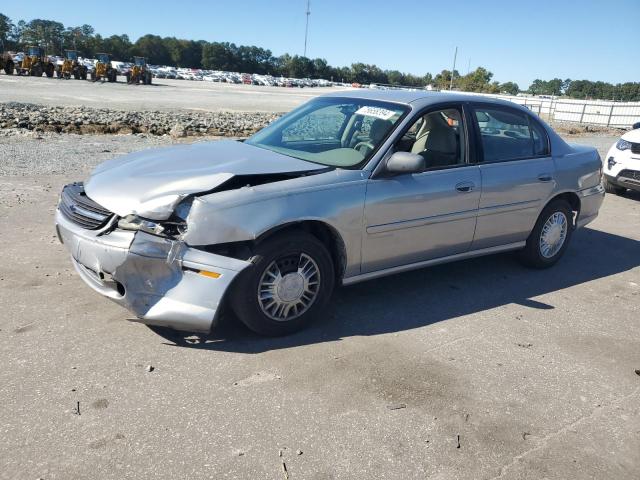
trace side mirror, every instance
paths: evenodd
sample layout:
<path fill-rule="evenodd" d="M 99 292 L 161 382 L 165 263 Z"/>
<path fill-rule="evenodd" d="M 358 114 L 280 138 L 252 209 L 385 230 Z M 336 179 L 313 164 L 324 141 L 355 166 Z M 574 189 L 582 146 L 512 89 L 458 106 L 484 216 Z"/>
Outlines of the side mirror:
<path fill-rule="evenodd" d="M 636 122 L 638 123 L 634 123 L 632 127 L 632 129 L 640 129 L 640 122 Z"/>
<path fill-rule="evenodd" d="M 426 166 L 425 159 L 420 155 L 408 152 L 403 152 L 402 151 L 393 153 L 386 163 L 386 172 L 401 174 L 422 172 Z"/>

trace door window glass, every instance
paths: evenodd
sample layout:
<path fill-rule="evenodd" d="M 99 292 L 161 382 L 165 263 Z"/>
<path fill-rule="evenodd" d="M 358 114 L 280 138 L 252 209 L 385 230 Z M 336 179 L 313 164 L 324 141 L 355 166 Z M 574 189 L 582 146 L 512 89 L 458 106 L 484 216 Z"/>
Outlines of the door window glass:
<path fill-rule="evenodd" d="M 488 107 L 477 107 L 475 111 L 475 117 L 479 127 L 484 155 L 484 162 L 496 162 L 530 158 L 548 153 L 548 143 L 546 134 L 540 126 L 530 121 L 528 115 L 523 112 L 507 109 L 496 109 Z"/>
<path fill-rule="evenodd" d="M 465 163 L 465 131 L 463 127 L 461 111 L 457 107 L 429 112 L 415 121 L 396 145 L 396 150 L 407 151 L 424 156 L 427 169 L 445 168 Z"/>

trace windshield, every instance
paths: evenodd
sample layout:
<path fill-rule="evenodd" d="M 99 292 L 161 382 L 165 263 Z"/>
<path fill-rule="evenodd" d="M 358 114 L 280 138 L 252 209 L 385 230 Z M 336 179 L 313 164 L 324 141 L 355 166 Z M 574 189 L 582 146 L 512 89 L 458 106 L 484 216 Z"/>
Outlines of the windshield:
<path fill-rule="evenodd" d="M 245 143 L 300 159 L 330 166 L 349 168 L 359 167 L 369 160 L 407 111 L 408 107 L 396 104 L 370 100 L 335 97 L 320 97 L 305 104 L 289 113 L 249 138 Z"/>
<path fill-rule="evenodd" d="M 97 56 L 98 62 L 105 64 L 109 63 L 109 56 L 106 54 L 98 54 Z"/>
<path fill-rule="evenodd" d="M 135 65 L 140 66 L 144 66 L 145 64 L 145 59 L 141 57 L 135 57 Z"/>
<path fill-rule="evenodd" d="M 72 60 L 77 60 L 78 57 L 77 52 L 73 51 L 68 51 L 67 54 L 67 59 Z"/>

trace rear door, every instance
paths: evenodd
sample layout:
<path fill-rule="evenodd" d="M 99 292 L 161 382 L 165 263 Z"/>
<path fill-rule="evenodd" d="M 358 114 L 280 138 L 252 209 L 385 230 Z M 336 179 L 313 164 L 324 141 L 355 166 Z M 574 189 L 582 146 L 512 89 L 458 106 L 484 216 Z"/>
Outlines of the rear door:
<path fill-rule="evenodd" d="M 489 104 L 474 104 L 471 112 L 478 140 L 480 174 L 482 179 L 482 189 L 475 235 L 472 246 L 473 250 L 498 246 L 525 241 L 532 230 L 541 209 L 556 188 L 554 163 L 550 153 L 549 141 L 546 132 L 536 119 L 527 113 L 512 107 Z"/>

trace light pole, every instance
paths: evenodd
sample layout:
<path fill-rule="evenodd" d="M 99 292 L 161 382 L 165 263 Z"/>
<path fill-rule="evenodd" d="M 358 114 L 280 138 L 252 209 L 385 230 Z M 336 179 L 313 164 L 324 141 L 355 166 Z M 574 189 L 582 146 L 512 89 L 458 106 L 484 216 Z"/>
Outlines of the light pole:
<path fill-rule="evenodd" d="M 451 76 L 449 90 L 452 90 L 454 73 L 455 72 L 455 68 L 457 56 L 457 47 L 456 45 L 453 62 L 453 67 L 451 72 Z"/>
<path fill-rule="evenodd" d="M 306 21 L 305 34 L 304 51 L 304 55 L 303 55 L 306 59 L 307 53 L 307 45 L 308 35 L 309 17 L 311 12 L 310 11 L 310 0 L 307 0 Z"/>

